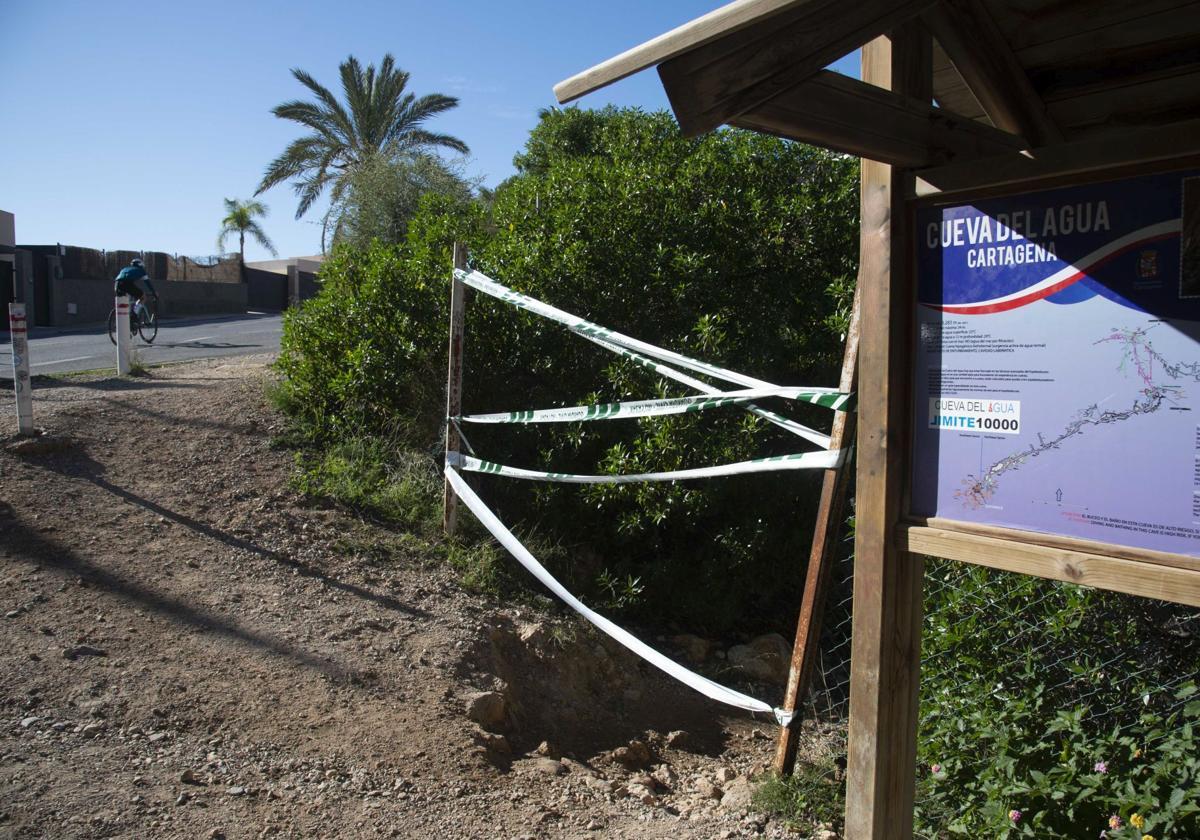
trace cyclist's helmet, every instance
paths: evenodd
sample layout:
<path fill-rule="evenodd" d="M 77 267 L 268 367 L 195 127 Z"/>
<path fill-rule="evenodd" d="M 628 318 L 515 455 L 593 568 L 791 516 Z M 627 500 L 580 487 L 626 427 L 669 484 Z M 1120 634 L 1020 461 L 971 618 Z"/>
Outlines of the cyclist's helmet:
<path fill-rule="evenodd" d="M 142 267 L 144 262 L 138 258 L 134 258 L 131 262 L 131 266 Z"/>

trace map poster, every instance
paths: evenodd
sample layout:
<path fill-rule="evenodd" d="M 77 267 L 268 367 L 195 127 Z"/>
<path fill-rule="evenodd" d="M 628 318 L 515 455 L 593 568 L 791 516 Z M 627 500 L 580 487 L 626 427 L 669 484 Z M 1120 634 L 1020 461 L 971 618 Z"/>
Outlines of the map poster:
<path fill-rule="evenodd" d="M 917 212 L 917 290 L 911 513 L 1190 555 L 1200 557 L 1200 172 L 1175 172 L 924 209 Z"/>

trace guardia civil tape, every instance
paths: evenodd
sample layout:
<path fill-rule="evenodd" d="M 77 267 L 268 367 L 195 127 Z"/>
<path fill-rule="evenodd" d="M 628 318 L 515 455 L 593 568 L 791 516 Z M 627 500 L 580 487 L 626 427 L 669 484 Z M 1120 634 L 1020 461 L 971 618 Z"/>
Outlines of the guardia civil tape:
<path fill-rule="evenodd" d="M 789 726 L 794 714 L 721 685 L 685 668 L 649 646 L 625 630 L 583 604 L 552 576 L 481 500 L 451 466 L 447 464 L 444 475 L 456 494 L 484 526 L 523 566 L 560 599 L 592 624 L 625 647 L 670 676 L 713 700 L 753 712 L 771 713 L 781 726 Z"/>
<path fill-rule="evenodd" d="M 455 277 L 467 285 L 499 299 L 563 325 L 573 332 L 586 337 L 596 337 L 633 351 L 726 381 L 741 385 L 746 388 L 774 388 L 773 384 L 688 357 L 673 351 L 666 350 L 606 328 L 536 299 L 510 289 L 478 271 L 467 272 L 455 268 Z"/>
<path fill-rule="evenodd" d="M 719 389 L 658 362 L 600 339 L 587 337 L 590 341 L 608 350 L 648 368 L 665 377 L 686 385 L 709 396 L 721 393 Z M 746 410 L 791 433 L 804 438 L 825 449 L 829 448 L 831 441 L 829 436 L 798 422 L 750 403 L 745 406 Z"/>
<path fill-rule="evenodd" d="M 730 405 L 743 405 L 755 399 L 774 397 L 803 402 L 839 410 L 851 399 L 850 395 L 834 390 L 791 387 L 775 389 L 751 389 L 706 395 L 635 401 L 627 401 L 547 409 L 503 412 L 462 416 L 457 419 L 463 422 L 496 424 L 576 422 L 661 416 L 697 412 Z"/>
<path fill-rule="evenodd" d="M 513 467 L 451 452 L 447 454 L 447 464 L 468 471 L 535 481 L 582 484 L 618 484 L 688 480 L 745 474 L 803 469 L 830 469 L 841 465 L 844 450 L 829 451 L 802 453 L 769 457 L 715 466 L 662 472 L 609 475 L 589 475 L 536 471 Z"/>
<path fill-rule="evenodd" d="M 611 351 L 643 363 L 643 357 L 639 353 L 654 359 L 671 362 L 687 369 L 750 388 L 776 389 L 780 386 L 731 371 L 641 341 L 608 329 L 504 286 L 478 271 L 467 272 L 456 268 L 455 277 L 465 284 L 508 303 L 561 324 L 571 331 Z M 829 436 L 751 403 L 746 406 L 747 410 L 826 449 L 830 446 Z M 647 365 L 662 375 L 684 383 L 708 395 L 721 394 L 720 390 L 668 367 L 651 362 Z M 828 393 L 841 393 L 832 388 Z"/>

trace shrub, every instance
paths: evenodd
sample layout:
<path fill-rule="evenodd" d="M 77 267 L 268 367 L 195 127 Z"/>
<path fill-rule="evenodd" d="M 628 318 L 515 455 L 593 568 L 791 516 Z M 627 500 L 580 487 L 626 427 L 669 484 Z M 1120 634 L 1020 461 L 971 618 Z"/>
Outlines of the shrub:
<path fill-rule="evenodd" d="M 612 110 L 546 112 L 517 163 L 520 172 L 498 189 L 490 206 L 427 196 L 402 245 L 338 250 L 324 268 L 322 295 L 286 319 L 280 364 L 293 402 L 328 437 L 348 428 L 395 427 L 409 446 L 435 449 L 442 429 L 450 242 L 467 241 L 473 265 L 506 284 L 616 329 L 780 384 L 832 384 L 836 379 L 856 253 L 856 161 L 807 147 L 734 129 L 691 140 L 681 137 L 670 115 Z M 582 551 L 560 572 L 584 592 L 665 618 L 723 631 L 744 617 L 789 611 L 797 593 L 811 529 L 808 519 L 817 485 L 813 476 L 793 475 L 585 490 L 479 479 L 486 497 L 508 523 L 532 525 Z M 463 399 L 468 413 L 677 394 L 682 391 L 544 321 L 477 294 L 468 305 Z M 574 472 L 657 470 L 717 463 L 810 448 L 741 412 L 731 411 L 642 421 L 552 427 L 467 429 L 472 442 L 488 460 Z M 803 422 L 828 423 L 828 412 L 807 407 L 796 410 Z M 624 581 L 620 598 L 612 594 L 613 581 Z"/>

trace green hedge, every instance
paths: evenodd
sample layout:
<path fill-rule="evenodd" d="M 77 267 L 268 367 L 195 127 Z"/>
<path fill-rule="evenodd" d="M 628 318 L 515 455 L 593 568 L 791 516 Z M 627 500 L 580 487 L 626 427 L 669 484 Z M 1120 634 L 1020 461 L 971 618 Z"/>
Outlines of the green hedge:
<path fill-rule="evenodd" d="M 669 115 L 631 110 L 579 111 L 547 111 L 517 161 L 519 173 L 499 187 L 490 206 L 428 196 L 402 244 L 338 251 L 322 270 L 323 292 L 285 320 L 281 366 L 289 403 L 317 437 L 368 432 L 397 434 L 412 447 L 435 450 L 442 432 L 450 245 L 455 238 L 468 242 L 473 265 L 499 281 L 619 331 L 781 384 L 835 384 L 857 253 L 857 160 L 735 129 L 685 140 Z M 559 488 L 473 478 L 504 519 L 569 546 L 559 572 L 596 599 L 716 631 L 794 603 L 811 529 L 815 476 L 793 475 L 615 488 Z M 508 410 L 684 392 L 542 320 L 480 295 L 468 305 L 463 404 L 467 412 Z M 488 460 L 574 472 L 666 470 L 806 449 L 807 444 L 734 410 L 636 422 L 467 430 L 471 441 Z M 796 413 L 805 422 L 828 424 L 829 413 L 809 407 Z"/>

